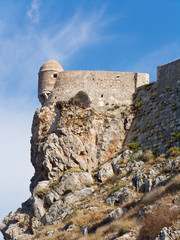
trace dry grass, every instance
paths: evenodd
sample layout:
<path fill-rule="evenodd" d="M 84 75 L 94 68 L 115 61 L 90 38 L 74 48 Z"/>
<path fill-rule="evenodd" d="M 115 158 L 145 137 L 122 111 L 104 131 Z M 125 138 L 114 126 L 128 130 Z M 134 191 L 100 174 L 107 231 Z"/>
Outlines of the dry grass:
<path fill-rule="evenodd" d="M 155 239 L 156 235 L 160 232 L 163 227 L 168 227 L 172 225 L 174 221 L 176 221 L 179 217 L 180 212 L 178 209 L 173 211 L 170 211 L 170 206 L 168 205 L 164 205 L 166 206 L 161 206 L 156 209 L 154 209 L 151 213 L 144 217 L 142 226 L 140 230 L 138 238 L 139 240 L 144 239 L 151 240 Z"/>
<path fill-rule="evenodd" d="M 166 159 L 165 154 L 162 154 L 156 158 L 155 161 L 155 162 L 160 163 L 164 162 Z"/>
<path fill-rule="evenodd" d="M 93 234 L 88 234 L 90 235 L 80 237 L 79 240 L 104 240 L 104 237 L 108 235 L 112 237 L 114 233 L 117 233 L 118 236 L 120 236 L 130 231 L 137 226 L 135 225 L 137 224 L 135 219 L 128 220 L 126 219 L 120 219 L 122 220 L 118 220 L 114 221 L 107 225 L 101 227 L 97 229 L 95 233 Z"/>
<path fill-rule="evenodd" d="M 141 201 L 141 203 L 146 204 L 144 205 L 151 204 L 157 200 L 163 197 L 168 195 L 172 195 L 180 191 L 180 174 L 179 174 L 175 176 L 169 181 L 169 183 L 164 186 L 163 186 L 156 188 L 144 195 Z"/>
<path fill-rule="evenodd" d="M 64 227 L 65 223 L 65 221 L 62 225 L 62 223 L 56 225 L 43 227 L 43 230 L 31 237 L 30 239 L 35 240 L 56 240 L 54 239 L 61 240 L 70 240 L 79 239 L 82 235 L 82 229 L 84 226 L 88 226 L 88 229 L 93 229 L 93 226 L 99 226 L 107 216 L 110 211 L 114 210 L 114 207 L 110 206 L 102 205 L 101 207 L 100 205 L 96 211 L 91 211 L 87 209 L 75 210 L 75 212 L 71 217 L 66 220 L 67 224 L 69 220 L 70 221 L 77 227 L 72 232 L 62 231 L 60 231 L 60 228 Z M 50 236 L 47 236 L 47 232 L 50 231 L 57 230 L 58 228 L 58 232 Z"/>
<path fill-rule="evenodd" d="M 146 150 L 141 157 L 141 160 L 150 164 L 153 164 L 155 159 L 154 156 L 153 152 L 150 150 Z"/>

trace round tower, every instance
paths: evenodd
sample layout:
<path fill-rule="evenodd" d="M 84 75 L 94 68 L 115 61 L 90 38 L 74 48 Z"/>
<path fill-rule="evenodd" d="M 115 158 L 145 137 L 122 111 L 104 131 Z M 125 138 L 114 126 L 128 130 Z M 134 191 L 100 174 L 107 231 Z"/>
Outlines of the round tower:
<path fill-rule="evenodd" d="M 43 106 L 44 102 L 48 99 L 49 94 L 53 91 L 56 81 L 60 72 L 64 71 L 60 64 L 57 61 L 53 60 L 49 60 L 41 66 L 41 67 L 38 74 L 39 75 L 38 84 L 38 96 L 39 100 Z"/>

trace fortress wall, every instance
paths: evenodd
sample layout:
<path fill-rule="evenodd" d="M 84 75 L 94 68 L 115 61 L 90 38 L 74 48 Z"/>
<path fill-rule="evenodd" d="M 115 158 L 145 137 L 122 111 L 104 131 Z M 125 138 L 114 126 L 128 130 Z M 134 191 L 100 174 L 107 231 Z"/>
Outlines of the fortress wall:
<path fill-rule="evenodd" d="M 139 142 L 144 149 L 151 149 L 154 153 L 158 155 L 166 152 L 170 148 L 176 146 L 180 147 L 180 87 L 176 87 L 176 90 L 170 89 L 169 88 L 163 92 L 163 91 L 159 92 L 158 86 L 157 82 L 155 83 L 140 87 L 135 95 L 134 101 L 137 111 L 136 117 L 134 121 L 132 126 L 131 131 L 128 135 L 126 143 L 131 142 Z"/>
<path fill-rule="evenodd" d="M 66 71 L 59 73 L 58 78 L 55 85 L 52 96 L 50 97 L 49 102 L 54 102 L 59 100 L 62 101 L 67 101 L 74 96 L 77 92 L 81 91 L 85 91 L 88 95 L 92 101 L 92 105 L 101 107 L 102 106 L 114 104 L 132 104 L 132 95 L 135 91 L 135 87 L 137 74 L 136 73 L 120 72 L 98 71 Z M 137 75 L 143 83 L 148 83 L 149 78 L 149 74 L 142 75 Z"/>
<path fill-rule="evenodd" d="M 141 86 L 147 84 L 149 84 L 149 74 L 145 73 L 136 73 L 136 89 Z"/>
<path fill-rule="evenodd" d="M 174 89 L 174 90 L 178 88 L 180 84 L 180 59 L 177 60 L 172 62 L 161 66 L 157 67 L 157 74 L 158 90 L 161 91 L 166 91 L 167 88 Z"/>

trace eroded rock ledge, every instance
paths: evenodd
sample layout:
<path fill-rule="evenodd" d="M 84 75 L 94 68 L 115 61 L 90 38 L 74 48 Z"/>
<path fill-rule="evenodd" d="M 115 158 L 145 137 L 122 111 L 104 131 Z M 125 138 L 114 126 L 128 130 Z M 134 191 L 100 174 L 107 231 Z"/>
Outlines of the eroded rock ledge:
<path fill-rule="evenodd" d="M 91 172 L 94 169 L 100 164 L 104 163 L 112 157 L 112 154 L 117 152 L 121 149 L 126 136 L 126 132 L 130 126 L 134 116 L 130 106 L 117 106 L 111 111 L 102 112 L 89 107 L 84 109 L 70 103 L 64 102 L 59 102 L 50 106 L 39 108 L 35 113 L 32 128 L 31 151 L 31 161 L 35 169 L 35 174 L 31 181 L 31 192 L 36 185 L 40 181 L 53 179 L 54 180 L 60 177 L 64 171 L 72 168 Z"/>

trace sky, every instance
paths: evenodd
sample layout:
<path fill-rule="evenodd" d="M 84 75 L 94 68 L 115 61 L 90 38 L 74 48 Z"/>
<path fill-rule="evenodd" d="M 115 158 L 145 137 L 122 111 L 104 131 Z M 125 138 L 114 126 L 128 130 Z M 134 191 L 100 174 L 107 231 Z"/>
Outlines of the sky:
<path fill-rule="evenodd" d="M 156 81 L 156 67 L 180 58 L 180 0 L 174 0 L 7 0 L 0 2 L 0 127 L 1 131 L 0 146 L 0 162 L 1 166 L 0 177 L 0 221 L 11 211 L 15 211 L 22 203 L 30 197 L 29 186 L 34 170 L 30 162 L 30 149 L 31 127 L 34 112 L 40 105 L 37 98 L 38 72 L 42 64 L 51 59 L 58 61 L 65 70 L 99 70 L 129 72 L 142 72 L 150 74 L 150 81 Z"/>

